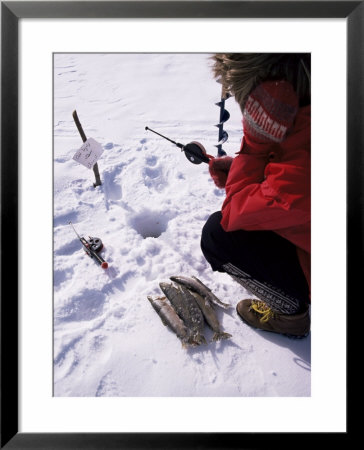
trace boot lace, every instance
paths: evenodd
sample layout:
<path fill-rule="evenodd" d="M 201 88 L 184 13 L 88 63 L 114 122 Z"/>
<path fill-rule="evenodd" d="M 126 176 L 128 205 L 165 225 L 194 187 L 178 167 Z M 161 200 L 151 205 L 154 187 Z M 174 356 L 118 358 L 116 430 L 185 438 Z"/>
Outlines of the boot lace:
<path fill-rule="evenodd" d="M 260 321 L 261 323 L 265 323 L 269 321 L 270 319 L 274 317 L 274 313 L 271 309 L 265 302 L 261 301 L 252 300 L 250 307 L 250 309 L 254 310 L 257 313 L 261 315 Z"/>

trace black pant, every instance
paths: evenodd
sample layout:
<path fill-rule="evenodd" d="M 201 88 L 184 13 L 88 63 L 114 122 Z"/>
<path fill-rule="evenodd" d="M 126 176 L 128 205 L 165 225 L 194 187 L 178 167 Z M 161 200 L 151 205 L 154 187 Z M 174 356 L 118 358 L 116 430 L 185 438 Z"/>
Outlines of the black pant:
<path fill-rule="evenodd" d="M 299 312 L 305 308 L 309 301 L 309 288 L 297 256 L 296 248 L 292 243 L 271 231 L 249 231 L 241 230 L 230 232 L 225 232 L 220 224 L 222 216 L 220 211 L 211 215 L 203 228 L 201 240 L 201 250 L 214 271 L 226 272 L 258 298 L 267 303 L 273 310 L 287 314 L 293 314 Z"/>

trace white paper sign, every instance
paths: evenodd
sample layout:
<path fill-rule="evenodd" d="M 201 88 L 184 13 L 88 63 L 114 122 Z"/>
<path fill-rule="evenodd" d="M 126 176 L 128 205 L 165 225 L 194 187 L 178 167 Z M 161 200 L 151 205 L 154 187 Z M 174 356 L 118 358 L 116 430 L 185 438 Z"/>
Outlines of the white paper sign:
<path fill-rule="evenodd" d="M 73 159 L 83 165 L 87 168 L 92 169 L 94 165 L 98 160 L 104 151 L 100 143 L 96 142 L 93 138 L 89 138 L 76 153 L 73 157 Z"/>

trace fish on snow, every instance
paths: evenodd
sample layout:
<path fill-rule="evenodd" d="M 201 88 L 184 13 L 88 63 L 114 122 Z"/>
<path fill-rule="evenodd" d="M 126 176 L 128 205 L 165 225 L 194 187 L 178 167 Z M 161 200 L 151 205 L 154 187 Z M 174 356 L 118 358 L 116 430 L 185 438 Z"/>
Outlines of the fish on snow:
<path fill-rule="evenodd" d="M 189 345 L 194 346 L 198 345 L 192 340 L 192 334 L 185 325 L 174 309 L 169 303 L 166 297 L 158 297 L 154 298 L 150 296 L 146 296 L 157 313 L 161 319 L 164 325 L 169 327 L 177 336 L 181 341 L 184 348 L 188 347 Z"/>
<path fill-rule="evenodd" d="M 203 336 L 204 324 L 204 319 L 201 311 L 192 294 L 188 296 L 182 291 L 180 287 L 176 287 L 171 283 L 161 282 L 159 284 L 162 291 L 166 296 L 174 308 L 177 313 L 183 321 L 185 325 L 191 332 L 193 341 L 199 345 L 203 344 L 207 344 L 205 337 Z"/>
<path fill-rule="evenodd" d="M 183 285 L 188 289 L 195 292 L 199 294 L 204 298 L 206 298 L 209 302 L 217 305 L 225 309 L 231 307 L 231 305 L 224 303 L 205 285 L 196 277 L 177 276 L 173 276 L 169 278 L 179 285 Z"/>
<path fill-rule="evenodd" d="M 214 341 L 218 341 L 230 338 L 233 336 L 226 332 L 222 331 L 221 326 L 218 319 L 214 308 L 211 304 L 207 298 L 203 298 L 199 293 L 190 291 L 193 296 L 194 296 L 197 303 L 200 308 L 207 323 L 214 332 L 212 340 Z"/>

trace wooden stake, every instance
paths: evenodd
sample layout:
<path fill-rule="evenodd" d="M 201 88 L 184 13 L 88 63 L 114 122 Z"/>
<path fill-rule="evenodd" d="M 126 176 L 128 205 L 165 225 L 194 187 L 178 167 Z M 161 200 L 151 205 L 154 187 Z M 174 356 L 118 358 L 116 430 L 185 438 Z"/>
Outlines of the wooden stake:
<path fill-rule="evenodd" d="M 74 110 L 72 115 L 83 142 L 86 142 L 87 139 L 81 124 L 78 117 L 76 110 Z M 102 184 L 101 181 L 97 162 L 93 165 L 93 169 L 95 176 L 96 182 L 94 183 L 94 187 L 98 186 Z"/>

